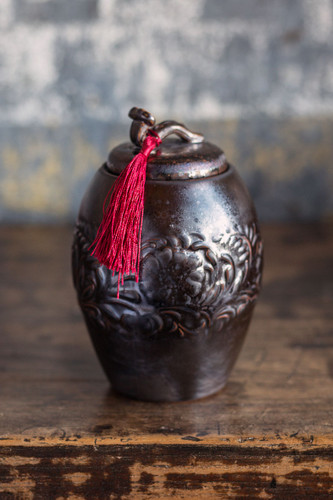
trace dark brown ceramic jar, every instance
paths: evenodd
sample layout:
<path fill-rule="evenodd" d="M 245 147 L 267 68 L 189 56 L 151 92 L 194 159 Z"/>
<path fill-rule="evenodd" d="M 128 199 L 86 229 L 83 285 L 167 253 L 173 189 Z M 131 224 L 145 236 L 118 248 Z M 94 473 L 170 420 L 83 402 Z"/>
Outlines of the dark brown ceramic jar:
<path fill-rule="evenodd" d="M 171 121 L 155 127 L 177 133 L 190 142 L 185 142 L 178 138 L 166 139 L 148 159 L 142 239 L 139 284 L 131 277 L 126 277 L 117 299 L 117 277 L 90 255 L 89 249 L 101 221 L 104 200 L 118 175 L 138 151 L 138 147 L 130 143 L 121 144 L 112 151 L 107 162 L 97 171 L 82 201 L 74 237 L 73 252 L 73 276 L 80 306 L 99 359 L 114 389 L 119 392 L 138 399 L 157 401 L 173 401 L 200 398 L 216 392 L 224 386 L 241 348 L 249 324 L 260 287 L 262 260 L 262 246 L 255 209 L 248 192 L 234 167 L 227 162 L 223 153 L 218 147 L 201 140 L 199 136 L 183 133 L 185 129 Z M 146 129 L 154 124 L 143 118 L 140 129 L 140 117 L 135 121 L 132 139 L 140 143 Z"/>

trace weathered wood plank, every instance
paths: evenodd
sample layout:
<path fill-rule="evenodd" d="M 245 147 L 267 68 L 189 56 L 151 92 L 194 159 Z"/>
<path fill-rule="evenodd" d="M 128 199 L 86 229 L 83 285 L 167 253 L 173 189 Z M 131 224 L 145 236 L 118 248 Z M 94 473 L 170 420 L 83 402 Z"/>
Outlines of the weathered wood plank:
<path fill-rule="evenodd" d="M 6 448 L 2 455 L 0 492 L 19 494 L 24 498 L 48 499 L 69 498 L 105 499 L 110 498 L 168 498 L 174 496 L 178 498 L 216 498 L 227 497 L 247 498 L 251 497 L 276 498 L 329 498 L 328 493 L 333 489 L 333 479 L 331 475 L 332 452 L 321 448 L 318 455 L 308 451 L 292 453 L 284 448 L 273 450 L 258 448 L 246 449 L 228 446 L 198 446 L 189 444 L 180 447 L 173 445 L 134 446 L 78 447 L 68 446 L 65 453 L 60 447 L 46 447 Z"/>

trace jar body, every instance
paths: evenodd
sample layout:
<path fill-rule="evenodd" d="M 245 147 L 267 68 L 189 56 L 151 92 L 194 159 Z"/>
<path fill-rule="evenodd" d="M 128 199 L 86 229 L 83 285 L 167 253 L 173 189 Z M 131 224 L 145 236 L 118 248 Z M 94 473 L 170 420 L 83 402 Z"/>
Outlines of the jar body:
<path fill-rule="evenodd" d="M 96 174 L 82 201 L 73 243 L 73 277 L 79 300 L 91 338 L 101 363 L 115 390 L 138 399 L 156 401 L 173 401 L 200 398 L 216 392 L 224 386 L 241 348 L 251 317 L 260 286 L 262 263 L 262 247 L 255 210 L 246 188 L 233 167 L 229 165 L 227 170 L 219 175 L 187 180 L 146 180 L 140 268 L 140 278 L 138 283 L 131 277 L 126 277 L 117 300 L 117 277 L 90 255 L 90 247 L 102 218 L 103 202 L 116 178 L 104 165 Z"/>

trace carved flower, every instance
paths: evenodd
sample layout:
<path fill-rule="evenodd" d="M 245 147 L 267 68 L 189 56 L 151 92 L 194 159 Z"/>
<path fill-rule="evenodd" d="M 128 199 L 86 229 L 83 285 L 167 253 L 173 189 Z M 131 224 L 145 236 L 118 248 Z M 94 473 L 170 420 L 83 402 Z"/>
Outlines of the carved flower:
<path fill-rule="evenodd" d="M 203 259 L 200 253 L 184 249 L 180 247 L 172 247 L 167 245 L 148 253 L 144 258 L 141 271 L 142 283 L 141 288 L 149 303 L 153 303 L 158 307 L 178 305 L 189 305 L 201 294 L 205 277 L 203 270 Z"/>

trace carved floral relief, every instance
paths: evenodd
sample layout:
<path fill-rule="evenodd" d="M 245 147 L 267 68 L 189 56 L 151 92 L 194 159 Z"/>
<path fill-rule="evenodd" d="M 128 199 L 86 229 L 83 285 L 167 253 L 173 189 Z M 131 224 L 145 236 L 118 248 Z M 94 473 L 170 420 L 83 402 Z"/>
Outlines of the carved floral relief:
<path fill-rule="evenodd" d="M 100 264 L 89 252 L 88 228 L 81 223 L 76 227 L 73 246 L 73 275 L 80 305 L 88 321 L 110 330 L 117 329 L 118 335 L 157 335 L 162 332 L 181 336 L 206 335 L 211 325 L 218 329 L 222 329 L 227 321 L 235 317 L 256 301 L 259 292 L 261 276 L 263 246 L 256 225 L 242 226 L 235 226 L 209 240 L 202 234 L 194 233 L 170 236 L 166 238 L 157 237 L 142 241 L 140 272 L 140 280 L 138 284 L 132 277 L 126 277 L 117 300 L 117 276 L 112 276 L 112 272 Z"/>

